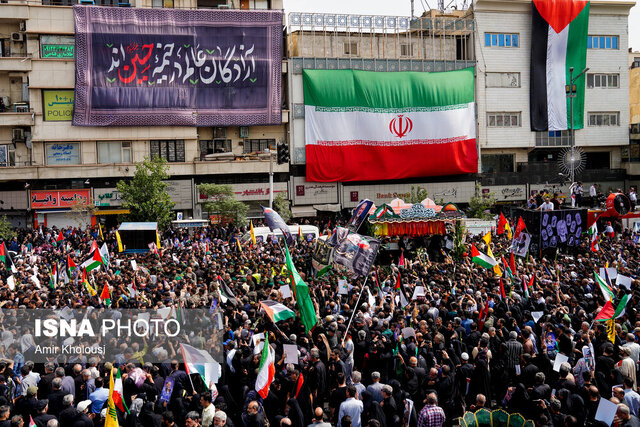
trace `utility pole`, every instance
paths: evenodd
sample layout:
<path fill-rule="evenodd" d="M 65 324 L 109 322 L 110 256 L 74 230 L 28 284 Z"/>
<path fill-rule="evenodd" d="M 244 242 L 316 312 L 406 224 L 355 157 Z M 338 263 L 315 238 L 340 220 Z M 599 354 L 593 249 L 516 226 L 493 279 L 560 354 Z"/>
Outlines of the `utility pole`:
<path fill-rule="evenodd" d="M 269 150 L 269 167 L 270 165 L 269 172 L 269 208 L 273 209 L 273 194 L 274 190 L 273 185 L 273 154 L 272 150 L 268 149 L 266 150 Z"/>
<path fill-rule="evenodd" d="M 579 73 L 574 79 L 573 75 L 574 67 L 570 67 L 569 71 L 570 73 L 570 84 L 565 86 L 566 95 L 570 101 L 570 176 L 570 181 L 572 186 L 575 181 L 575 165 L 576 161 L 575 152 L 575 140 L 574 117 L 574 99 L 577 95 L 577 86 L 574 82 L 590 69 L 586 68 Z"/>

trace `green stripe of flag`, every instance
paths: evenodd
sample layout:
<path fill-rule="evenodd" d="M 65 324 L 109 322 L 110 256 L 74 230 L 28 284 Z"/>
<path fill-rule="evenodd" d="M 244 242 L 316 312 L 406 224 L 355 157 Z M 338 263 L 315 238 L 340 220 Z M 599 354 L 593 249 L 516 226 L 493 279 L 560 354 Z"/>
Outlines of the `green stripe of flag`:
<path fill-rule="evenodd" d="M 354 70 L 303 70 L 304 99 L 305 105 L 328 107 L 360 107 L 383 108 L 439 107 L 464 104 L 474 102 L 474 68 L 470 67 L 465 69 L 445 72 L 377 72 Z"/>
<path fill-rule="evenodd" d="M 587 3 L 583 10 L 570 24 L 567 43 L 566 64 L 566 81 L 570 83 L 570 67 L 574 68 L 574 77 L 580 73 L 586 66 L 588 28 L 590 3 Z M 583 129 L 586 73 L 576 81 L 577 89 L 577 95 L 574 99 L 574 104 L 573 125 L 574 129 Z M 568 126 L 571 126 L 571 116 L 570 112 L 571 104 L 568 100 L 567 107 Z"/>

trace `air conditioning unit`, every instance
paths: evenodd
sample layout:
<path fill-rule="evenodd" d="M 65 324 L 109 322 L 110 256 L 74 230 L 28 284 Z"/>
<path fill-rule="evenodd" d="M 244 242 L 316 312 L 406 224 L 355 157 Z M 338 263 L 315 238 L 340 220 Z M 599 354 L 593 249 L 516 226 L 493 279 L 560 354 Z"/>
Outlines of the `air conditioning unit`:
<path fill-rule="evenodd" d="M 11 38 L 12 42 L 23 42 L 24 40 L 24 34 L 20 32 L 15 32 L 11 33 Z"/>
<path fill-rule="evenodd" d="M 239 137 L 242 138 L 248 138 L 249 136 L 249 127 L 245 126 L 241 126 L 240 128 L 239 126 Z"/>
<path fill-rule="evenodd" d="M 13 128 L 12 131 L 12 141 L 15 142 L 25 142 L 25 133 L 24 129 L 20 128 Z"/>

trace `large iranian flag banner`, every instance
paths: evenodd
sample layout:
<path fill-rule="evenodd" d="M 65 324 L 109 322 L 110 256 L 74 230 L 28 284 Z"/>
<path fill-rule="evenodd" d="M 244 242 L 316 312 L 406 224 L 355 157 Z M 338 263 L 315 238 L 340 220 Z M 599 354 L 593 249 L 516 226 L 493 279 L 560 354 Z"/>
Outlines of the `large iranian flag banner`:
<path fill-rule="evenodd" d="M 418 72 L 374 72 L 354 70 L 303 70 L 305 116 L 306 165 L 308 181 L 332 182 L 385 180 L 405 178 L 477 173 L 477 160 L 474 91 L 474 68 L 467 68 L 462 70 L 436 73 Z"/>

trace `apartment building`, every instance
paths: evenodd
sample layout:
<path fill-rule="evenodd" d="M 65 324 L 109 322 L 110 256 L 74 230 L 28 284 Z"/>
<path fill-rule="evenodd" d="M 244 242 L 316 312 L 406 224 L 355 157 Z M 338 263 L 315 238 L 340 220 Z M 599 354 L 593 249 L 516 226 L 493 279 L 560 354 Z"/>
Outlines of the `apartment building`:
<path fill-rule="evenodd" d="M 531 131 L 529 106 L 531 42 L 532 2 L 527 0 L 476 0 L 473 7 L 478 37 L 474 38 L 477 61 L 477 70 L 478 141 L 483 184 L 490 185 L 559 183 L 568 179 L 560 174 L 559 162 L 564 150 L 570 146 L 570 131 L 538 132 Z M 582 76 L 586 81 L 584 116 L 584 128 L 575 130 L 575 145 L 584 152 L 582 167 L 576 178 L 582 180 L 586 187 L 597 181 L 605 191 L 609 188 L 624 188 L 626 175 L 622 154 L 629 141 L 629 112 L 628 15 L 635 2 L 591 0 L 590 7 L 587 52 L 587 72 Z M 567 186 L 557 186 L 565 191 Z M 575 70 L 575 76 L 583 70 Z"/>
<path fill-rule="evenodd" d="M 211 182 L 231 184 L 239 200 L 249 203 L 253 214 L 261 213 L 260 204 L 268 203 L 270 169 L 274 176 L 274 192 L 287 193 L 288 164 L 271 164 L 267 149 L 274 151 L 277 144 L 287 142 L 289 114 L 286 101 L 286 86 L 282 91 L 282 124 L 259 126 L 73 126 L 76 51 L 73 6 L 78 0 L 9 0 L 0 3 L 0 98 L 3 102 L 0 118 L 0 214 L 6 214 L 18 227 L 26 224 L 67 225 L 85 224 L 120 213 L 122 201 L 115 188 L 117 181 L 133 175 L 135 162 L 157 155 L 168 160 L 170 179 L 169 191 L 176 204 L 175 210 L 187 218 L 204 216 L 198 184 Z M 282 10 L 282 0 L 131 0 L 79 0 L 80 4 L 98 8 L 105 6 L 139 8 Z M 63 202 L 70 197 L 90 202 L 91 208 L 81 213 Z M 287 62 L 283 55 L 281 69 L 284 80 L 287 73 Z M 58 200 L 55 204 L 43 202 L 49 198 Z"/>

